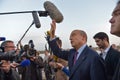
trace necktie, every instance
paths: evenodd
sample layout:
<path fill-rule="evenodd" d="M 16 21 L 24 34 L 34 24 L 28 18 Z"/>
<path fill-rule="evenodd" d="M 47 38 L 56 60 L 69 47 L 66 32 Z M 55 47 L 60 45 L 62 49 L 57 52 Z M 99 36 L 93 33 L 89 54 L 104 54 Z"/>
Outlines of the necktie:
<path fill-rule="evenodd" d="M 77 60 L 77 56 L 78 52 L 75 52 L 74 55 L 74 66 Z"/>
<path fill-rule="evenodd" d="M 103 53 L 98 54 L 102 57 Z"/>
<path fill-rule="evenodd" d="M 101 53 L 103 54 L 99 55 L 105 60 L 106 56 L 107 53 L 105 51 Z"/>

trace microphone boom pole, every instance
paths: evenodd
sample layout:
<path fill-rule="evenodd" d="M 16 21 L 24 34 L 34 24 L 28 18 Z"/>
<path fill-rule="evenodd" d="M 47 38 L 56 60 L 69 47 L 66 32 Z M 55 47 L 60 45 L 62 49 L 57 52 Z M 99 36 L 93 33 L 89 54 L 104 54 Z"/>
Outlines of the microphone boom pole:
<path fill-rule="evenodd" d="M 39 16 L 46 16 L 44 17 L 48 16 L 48 11 L 23 11 L 19 12 L 10 12 L 0 13 L 0 15 L 3 15 L 14 14 L 27 13 L 38 12 L 39 14 Z"/>
<path fill-rule="evenodd" d="M 39 14 L 39 16 L 43 16 L 47 17 L 48 16 L 48 12 L 46 11 L 23 11 L 19 12 L 10 12 L 0 13 L 0 15 L 2 15 L 15 14 L 25 13 L 29 13 L 38 12 Z M 25 32 L 18 42 L 17 45 L 18 47 L 18 45 L 24 37 L 29 30 L 32 26 L 34 24 L 34 20 L 31 25 L 29 27 Z"/>
<path fill-rule="evenodd" d="M 34 20 L 32 23 L 25 32 L 18 42 L 17 45 L 18 47 L 18 45 L 24 37 L 29 30 L 32 26 L 34 24 Z"/>

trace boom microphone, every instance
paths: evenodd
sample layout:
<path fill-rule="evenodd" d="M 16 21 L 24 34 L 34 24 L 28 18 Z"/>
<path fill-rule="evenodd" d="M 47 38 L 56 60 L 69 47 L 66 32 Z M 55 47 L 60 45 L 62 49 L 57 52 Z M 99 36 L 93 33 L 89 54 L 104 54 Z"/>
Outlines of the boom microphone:
<path fill-rule="evenodd" d="M 38 16 L 36 11 L 33 11 L 32 14 L 36 28 L 40 28 L 41 26 Z"/>
<path fill-rule="evenodd" d="M 48 14 L 53 21 L 53 19 L 58 23 L 59 23 L 63 21 L 63 15 L 61 13 L 54 4 L 49 1 L 47 1 L 44 3 L 44 7 L 45 9 L 48 13 Z"/>

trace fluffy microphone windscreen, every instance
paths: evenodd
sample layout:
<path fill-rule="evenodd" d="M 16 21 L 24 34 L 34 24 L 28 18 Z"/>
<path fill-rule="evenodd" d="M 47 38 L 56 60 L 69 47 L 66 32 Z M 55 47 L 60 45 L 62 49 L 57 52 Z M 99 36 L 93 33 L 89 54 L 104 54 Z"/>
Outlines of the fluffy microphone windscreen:
<path fill-rule="evenodd" d="M 25 67 L 25 66 L 29 66 L 30 64 L 30 60 L 26 59 L 27 60 L 23 60 L 20 64 L 20 66 Z"/>
<path fill-rule="evenodd" d="M 57 23 L 59 23 L 63 21 L 63 15 L 62 14 L 52 2 L 48 1 L 47 1 L 45 2 L 44 3 L 44 7 L 46 11 L 47 11 L 49 15 L 52 20 L 54 19 Z"/>

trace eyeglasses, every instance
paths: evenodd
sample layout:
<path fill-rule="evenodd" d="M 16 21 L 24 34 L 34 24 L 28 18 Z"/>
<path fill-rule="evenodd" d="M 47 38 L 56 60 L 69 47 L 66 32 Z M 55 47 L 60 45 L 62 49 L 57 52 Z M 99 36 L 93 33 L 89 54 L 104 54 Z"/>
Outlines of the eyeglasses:
<path fill-rule="evenodd" d="M 4 46 L 7 48 L 17 48 L 14 46 Z"/>

